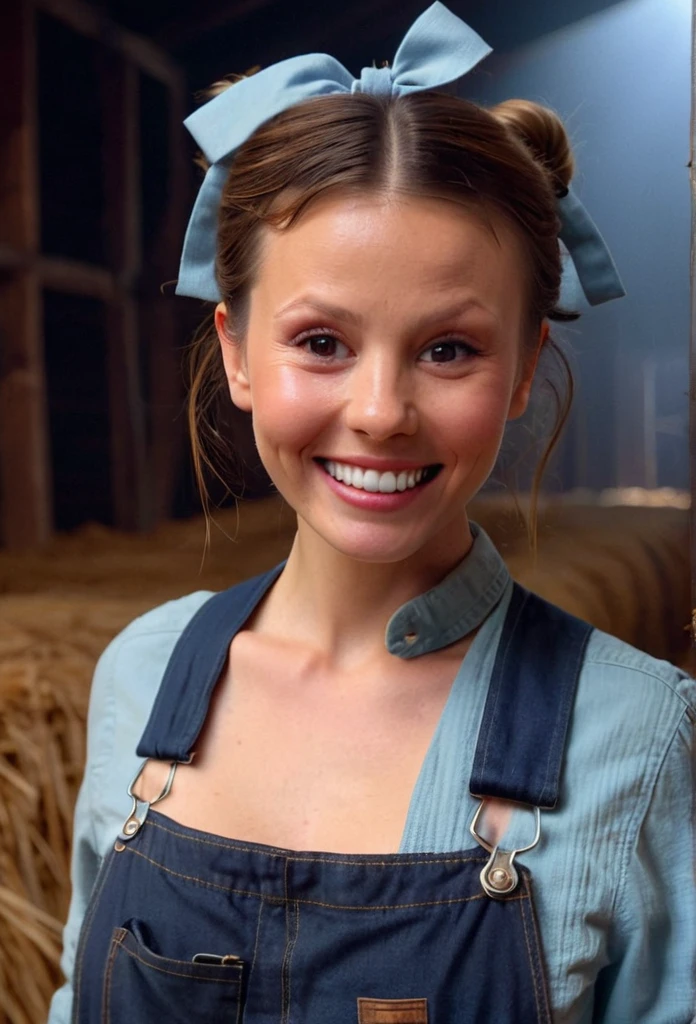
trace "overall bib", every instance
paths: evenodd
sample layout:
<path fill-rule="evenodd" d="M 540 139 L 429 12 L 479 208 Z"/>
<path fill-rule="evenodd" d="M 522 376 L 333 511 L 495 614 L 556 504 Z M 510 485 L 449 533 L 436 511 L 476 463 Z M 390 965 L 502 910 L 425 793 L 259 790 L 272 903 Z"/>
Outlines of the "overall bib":
<path fill-rule="evenodd" d="M 349 855 L 300 852 L 226 839 L 177 824 L 133 797 L 133 810 L 101 869 L 80 936 L 74 980 L 74 1022 L 114 1024 L 243 1022 L 253 1024 L 547 1024 L 551 1019 L 529 872 L 514 860 L 518 851 L 492 849 L 482 840 L 462 852 L 439 854 Z M 477 797 L 499 797 L 530 806 L 536 818 L 537 832 L 527 850 L 538 840 L 539 811 L 556 805 L 567 730 L 579 673 L 591 627 L 514 585 L 495 661 L 479 733 L 470 790 Z M 187 625 L 172 654 L 138 750 L 139 756 L 171 761 L 170 786 L 177 763 L 189 762 L 232 641 L 279 572 L 280 567 L 210 598 Z"/>

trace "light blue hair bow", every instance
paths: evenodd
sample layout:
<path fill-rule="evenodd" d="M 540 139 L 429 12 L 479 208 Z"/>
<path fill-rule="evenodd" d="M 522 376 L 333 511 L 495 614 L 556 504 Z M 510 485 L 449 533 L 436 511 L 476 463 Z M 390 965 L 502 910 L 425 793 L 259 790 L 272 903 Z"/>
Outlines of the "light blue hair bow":
<path fill-rule="evenodd" d="M 468 26 L 440 2 L 435 2 L 413 23 L 398 49 L 392 67 L 364 68 L 359 79 L 354 79 L 341 63 L 326 54 L 309 54 L 282 61 L 238 82 L 200 108 L 184 122 L 210 164 L 192 212 L 183 247 L 177 293 L 216 302 L 221 299 L 215 273 L 216 242 L 221 196 L 236 149 L 261 125 L 280 112 L 313 97 L 360 92 L 375 95 L 397 96 L 454 85 L 492 51 L 490 47 Z M 571 191 L 557 203 L 561 226 L 560 238 L 573 263 L 564 269 L 560 304 L 572 309 L 576 304 L 578 282 L 591 306 L 625 295 L 619 275 L 604 240 L 577 196 Z"/>

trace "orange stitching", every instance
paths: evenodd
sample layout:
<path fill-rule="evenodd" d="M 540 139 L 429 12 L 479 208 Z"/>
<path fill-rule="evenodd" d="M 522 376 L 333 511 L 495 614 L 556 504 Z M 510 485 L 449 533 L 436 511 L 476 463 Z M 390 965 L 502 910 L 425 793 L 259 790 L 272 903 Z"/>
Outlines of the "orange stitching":
<path fill-rule="evenodd" d="M 182 977 L 190 981 L 239 985 L 240 981 L 240 977 L 232 978 L 208 978 L 199 976 L 194 973 L 187 973 L 169 970 L 163 967 L 158 966 L 145 960 L 134 951 L 127 948 L 119 939 L 117 942 L 120 947 L 126 954 L 149 968 L 168 975 Z M 225 971 L 230 971 L 230 966 L 224 968 Z"/>
<path fill-rule="evenodd" d="M 200 885 L 209 888 L 228 893 L 232 893 L 245 896 L 250 896 L 261 897 L 262 894 L 255 892 L 237 889 L 216 884 L 194 876 L 190 876 L 176 871 L 169 867 L 149 857 L 138 850 L 130 846 L 126 848 L 128 852 L 141 858 L 156 867 L 174 876 Z M 282 897 L 277 897 L 278 900 L 282 901 Z"/>
<path fill-rule="evenodd" d="M 115 938 L 116 934 L 121 934 L 123 929 L 116 929 L 112 938 L 111 947 L 104 977 L 102 999 L 102 1024 L 108 1024 L 110 1009 L 110 998 L 111 982 L 115 957 L 119 944 L 119 939 Z"/>
<path fill-rule="evenodd" d="M 331 904 L 319 901 L 299 898 L 291 901 L 306 905 L 315 906 L 335 910 L 360 911 L 376 911 L 410 909 L 435 906 L 460 904 L 486 898 L 486 894 L 482 892 L 472 896 L 405 904 L 365 906 L 359 905 Z M 132 847 L 126 847 L 129 852 L 140 857 L 160 869 L 174 876 L 211 888 L 228 893 L 246 896 L 251 896 L 281 904 L 287 903 L 283 896 L 276 896 L 270 897 L 266 894 L 227 887 L 215 884 L 196 877 L 182 874 L 148 857 Z M 528 898 L 524 895 L 509 898 L 508 903 Z"/>
<path fill-rule="evenodd" d="M 290 1011 L 291 995 L 291 966 L 294 953 L 299 936 L 299 927 L 300 921 L 299 906 L 299 902 L 295 901 L 295 915 L 296 919 L 295 924 L 295 935 L 293 940 L 288 963 L 288 1016 Z"/>
<path fill-rule="evenodd" d="M 541 1017 L 541 1011 L 539 999 L 538 980 L 535 959 L 532 954 L 528 933 L 524 907 L 521 902 L 519 906 L 523 928 L 523 932 L 528 955 L 529 964 L 532 976 L 536 1009 L 537 1021 L 541 1022 L 546 1019 Z"/>
<path fill-rule="evenodd" d="M 286 993 L 286 973 L 289 939 L 289 915 L 290 907 L 288 901 L 288 875 L 289 863 L 286 858 L 284 865 L 284 889 L 285 917 L 286 943 L 281 968 L 281 1024 L 287 1024 L 289 1009 L 289 1005 Z"/>
<path fill-rule="evenodd" d="M 283 963 L 283 987 L 285 987 L 285 979 L 287 976 L 287 998 L 284 993 L 283 1016 L 282 1024 L 287 1024 L 290 1014 L 291 988 L 291 967 L 292 959 L 299 932 L 299 901 L 294 901 L 295 924 L 294 935 L 288 942 L 286 948 Z M 290 903 L 287 903 L 288 909 L 290 908 Z"/>
<path fill-rule="evenodd" d="M 76 969 L 73 985 L 75 994 L 73 1011 L 75 1019 L 78 1020 L 81 991 L 81 982 L 85 952 L 87 947 L 87 941 L 94 922 L 100 896 L 115 859 L 112 850 L 108 852 L 106 860 L 102 865 L 101 876 L 99 880 L 99 887 L 91 894 L 90 901 L 80 934 L 76 956 Z"/>
<path fill-rule="evenodd" d="M 250 984 L 257 958 L 262 915 L 265 904 L 265 901 L 261 898 L 259 908 L 259 914 L 257 924 L 253 957 L 250 969 L 249 978 L 249 982 Z"/>
<path fill-rule="evenodd" d="M 520 907 L 524 918 L 526 911 L 529 915 L 529 923 L 532 929 L 536 944 L 537 956 L 536 961 L 538 966 L 539 978 L 539 988 L 543 1001 L 545 1011 L 544 1022 L 551 1022 L 551 1012 L 543 961 L 541 957 L 542 949 L 541 939 L 537 925 L 534 904 L 532 898 L 531 887 L 525 879 L 529 894 L 528 908 Z"/>
<path fill-rule="evenodd" d="M 487 857 L 474 854 L 468 856 L 452 857 L 445 855 L 435 855 L 430 860 L 385 860 L 381 861 L 353 859 L 336 859 L 341 854 L 329 857 L 296 855 L 292 851 L 282 852 L 274 852 L 273 848 L 256 845 L 241 844 L 234 839 L 227 842 L 210 840 L 186 835 L 162 825 L 148 818 L 146 823 L 148 827 L 153 827 L 184 840 L 231 850 L 256 853 L 273 858 L 299 862 L 322 863 L 366 867 L 389 867 L 455 864 L 486 861 Z M 394 854 L 394 858 L 407 858 L 407 854 Z M 362 855 L 370 858 L 377 855 Z"/>

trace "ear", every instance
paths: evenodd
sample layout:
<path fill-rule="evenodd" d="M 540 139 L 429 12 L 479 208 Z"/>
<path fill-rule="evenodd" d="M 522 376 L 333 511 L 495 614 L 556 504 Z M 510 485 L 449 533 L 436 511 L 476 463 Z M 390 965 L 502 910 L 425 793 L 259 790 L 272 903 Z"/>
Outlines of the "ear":
<path fill-rule="evenodd" d="M 507 419 L 516 419 L 522 416 L 526 410 L 528 405 L 533 381 L 540 354 L 547 340 L 549 332 L 549 321 L 544 321 L 541 327 L 538 341 L 534 348 L 526 353 L 519 368 L 518 377 L 512 396 Z"/>
<path fill-rule="evenodd" d="M 234 336 L 230 328 L 230 323 L 225 304 L 221 302 L 216 307 L 214 317 L 215 326 L 220 343 L 222 357 L 231 398 L 233 403 L 242 410 L 247 412 L 251 411 L 251 394 L 246 365 L 245 351 L 240 339 Z"/>

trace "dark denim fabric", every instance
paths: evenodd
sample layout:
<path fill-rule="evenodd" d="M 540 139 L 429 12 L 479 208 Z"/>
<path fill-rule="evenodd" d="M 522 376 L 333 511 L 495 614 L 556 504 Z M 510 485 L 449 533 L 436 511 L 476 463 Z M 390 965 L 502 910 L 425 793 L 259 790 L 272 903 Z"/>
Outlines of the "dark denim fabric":
<path fill-rule="evenodd" d="M 119 838 L 104 863 L 83 925 L 76 965 L 73 1021 L 142 1024 L 149 1021 L 266 1024 L 501 1024 L 551 1022 L 529 873 L 521 867 L 519 887 L 504 899 L 491 899 L 483 890 L 479 876 L 489 857 L 479 846 L 459 853 L 351 856 L 289 851 L 228 840 L 182 826 L 152 809 L 132 839 Z M 578 670 L 590 629 L 517 588 L 507 615 L 481 731 L 474 770 L 482 794 L 521 796 L 526 787 L 553 802 Z M 187 759 L 202 723 L 231 639 L 275 577 L 276 571 L 211 598 L 194 618 L 175 649 L 139 750 L 143 755 Z M 534 663 L 525 655 L 523 672 L 520 646 L 527 636 Z"/>
<path fill-rule="evenodd" d="M 486 897 L 478 877 L 488 857 L 479 847 L 456 855 L 351 856 L 295 853 L 226 840 L 180 826 L 152 809 L 140 832 L 128 843 L 118 842 L 105 862 L 100 890 L 82 932 L 76 980 L 75 1020 L 124 1024 L 165 1021 L 245 1022 L 249 1024 L 358 1024 L 358 999 L 426 999 L 429 1024 L 531 1024 L 550 1021 L 528 874 L 524 871 L 517 891 L 505 901 Z M 212 965 L 192 962 L 201 953 L 241 959 Z"/>

